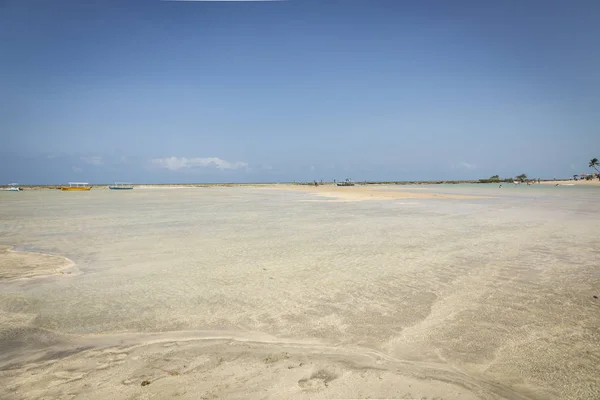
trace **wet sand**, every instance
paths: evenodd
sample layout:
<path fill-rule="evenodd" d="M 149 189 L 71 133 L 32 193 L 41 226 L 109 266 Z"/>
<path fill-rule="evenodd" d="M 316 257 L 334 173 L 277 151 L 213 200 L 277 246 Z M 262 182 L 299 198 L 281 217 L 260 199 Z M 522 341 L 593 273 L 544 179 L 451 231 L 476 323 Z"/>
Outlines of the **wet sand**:
<path fill-rule="evenodd" d="M 441 185 L 410 188 L 389 186 L 336 188 L 248 187 L 82 192 L 34 191 L 3 195 L 0 211 L 0 245 L 15 247 L 0 251 L 0 398 L 7 399 L 282 398 L 587 399 L 600 398 L 600 300 L 600 276 L 597 234 L 600 218 L 597 187 L 499 187 L 492 185 Z"/>

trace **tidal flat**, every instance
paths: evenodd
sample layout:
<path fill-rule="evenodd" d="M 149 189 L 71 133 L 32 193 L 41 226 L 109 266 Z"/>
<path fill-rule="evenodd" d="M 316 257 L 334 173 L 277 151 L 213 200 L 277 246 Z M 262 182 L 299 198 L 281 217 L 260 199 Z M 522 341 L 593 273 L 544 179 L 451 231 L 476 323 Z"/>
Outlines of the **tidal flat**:
<path fill-rule="evenodd" d="M 600 187 L 457 185 L 319 187 L 249 186 L 139 189 L 128 191 L 92 190 L 88 192 L 30 191 L 0 193 L 0 350 L 0 399 L 286 398 L 505 399 L 600 399 L 600 212 Z"/>

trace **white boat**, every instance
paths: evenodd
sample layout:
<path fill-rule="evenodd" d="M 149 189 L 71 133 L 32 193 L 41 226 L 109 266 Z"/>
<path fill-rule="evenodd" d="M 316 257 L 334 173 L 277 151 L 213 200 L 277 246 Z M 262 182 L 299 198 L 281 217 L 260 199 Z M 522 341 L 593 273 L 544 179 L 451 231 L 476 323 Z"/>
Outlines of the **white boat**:
<path fill-rule="evenodd" d="M 21 189 L 18 185 L 17 183 L 12 183 L 8 185 L 8 187 L 4 190 L 9 191 L 21 191 Z"/>
<path fill-rule="evenodd" d="M 114 185 L 110 185 L 107 187 L 111 190 L 131 190 L 133 189 L 133 185 L 131 183 L 121 182 L 115 182 Z"/>

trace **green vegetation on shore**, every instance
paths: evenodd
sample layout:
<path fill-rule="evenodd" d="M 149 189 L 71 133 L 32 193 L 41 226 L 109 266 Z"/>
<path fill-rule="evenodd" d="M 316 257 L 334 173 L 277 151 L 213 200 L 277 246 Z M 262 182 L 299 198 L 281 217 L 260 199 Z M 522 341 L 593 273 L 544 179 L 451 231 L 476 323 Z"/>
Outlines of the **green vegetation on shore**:
<path fill-rule="evenodd" d="M 479 179 L 478 182 L 481 183 L 500 183 L 504 182 L 507 183 L 511 183 L 515 181 L 524 182 L 530 182 L 541 181 L 541 178 L 534 178 L 532 179 L 528 178 L 527 174 L 523 173 L 515 177 L 502 178 L 498 175 L 491 176 L 490 178 L 484 179 Z"/>

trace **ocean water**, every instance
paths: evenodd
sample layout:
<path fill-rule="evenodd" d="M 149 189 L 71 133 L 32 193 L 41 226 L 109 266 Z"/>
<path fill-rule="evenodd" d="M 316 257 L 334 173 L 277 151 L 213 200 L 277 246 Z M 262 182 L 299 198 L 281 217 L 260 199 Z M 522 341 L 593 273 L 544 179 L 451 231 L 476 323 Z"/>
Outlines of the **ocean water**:
<path fill-rule="evenodd" d="M 366 346 L 402 359 L 428 359 L 483 373 L 502 382 L 517 379 L 533 387 L 546 387 L 563 396 L 576 390 L 578 380 L 585 376 L 587 394 L 599 390 L 598 376 L 600 307 L 592 296 L 600 294 L 598 231 L 600 224 L 600 187 L 505 186 L 489 185 L 387 186 L 378 190 L 477 195 L 483 197 L 459 200 L 427 198 L 348 202 L 310 201 L 318 198 L 311 193 L 242 187 L 218 188 L 153 189 L 126 191 L 93 190 L 89 192 L 31 191 L 0 194 L 0 244 L 13 245 L 16 249 L 62 255 L 74 261 L 78 272 L 66 276 L 0 285 L 0 314 L 28 316 L 22 326 L 0 323 L 0 331 L 42 329 L 65 335 L 88 335 L 215 330 L 238 332 L 264 332 L 280 338 L 315 339 L 343 346 Z"/>

